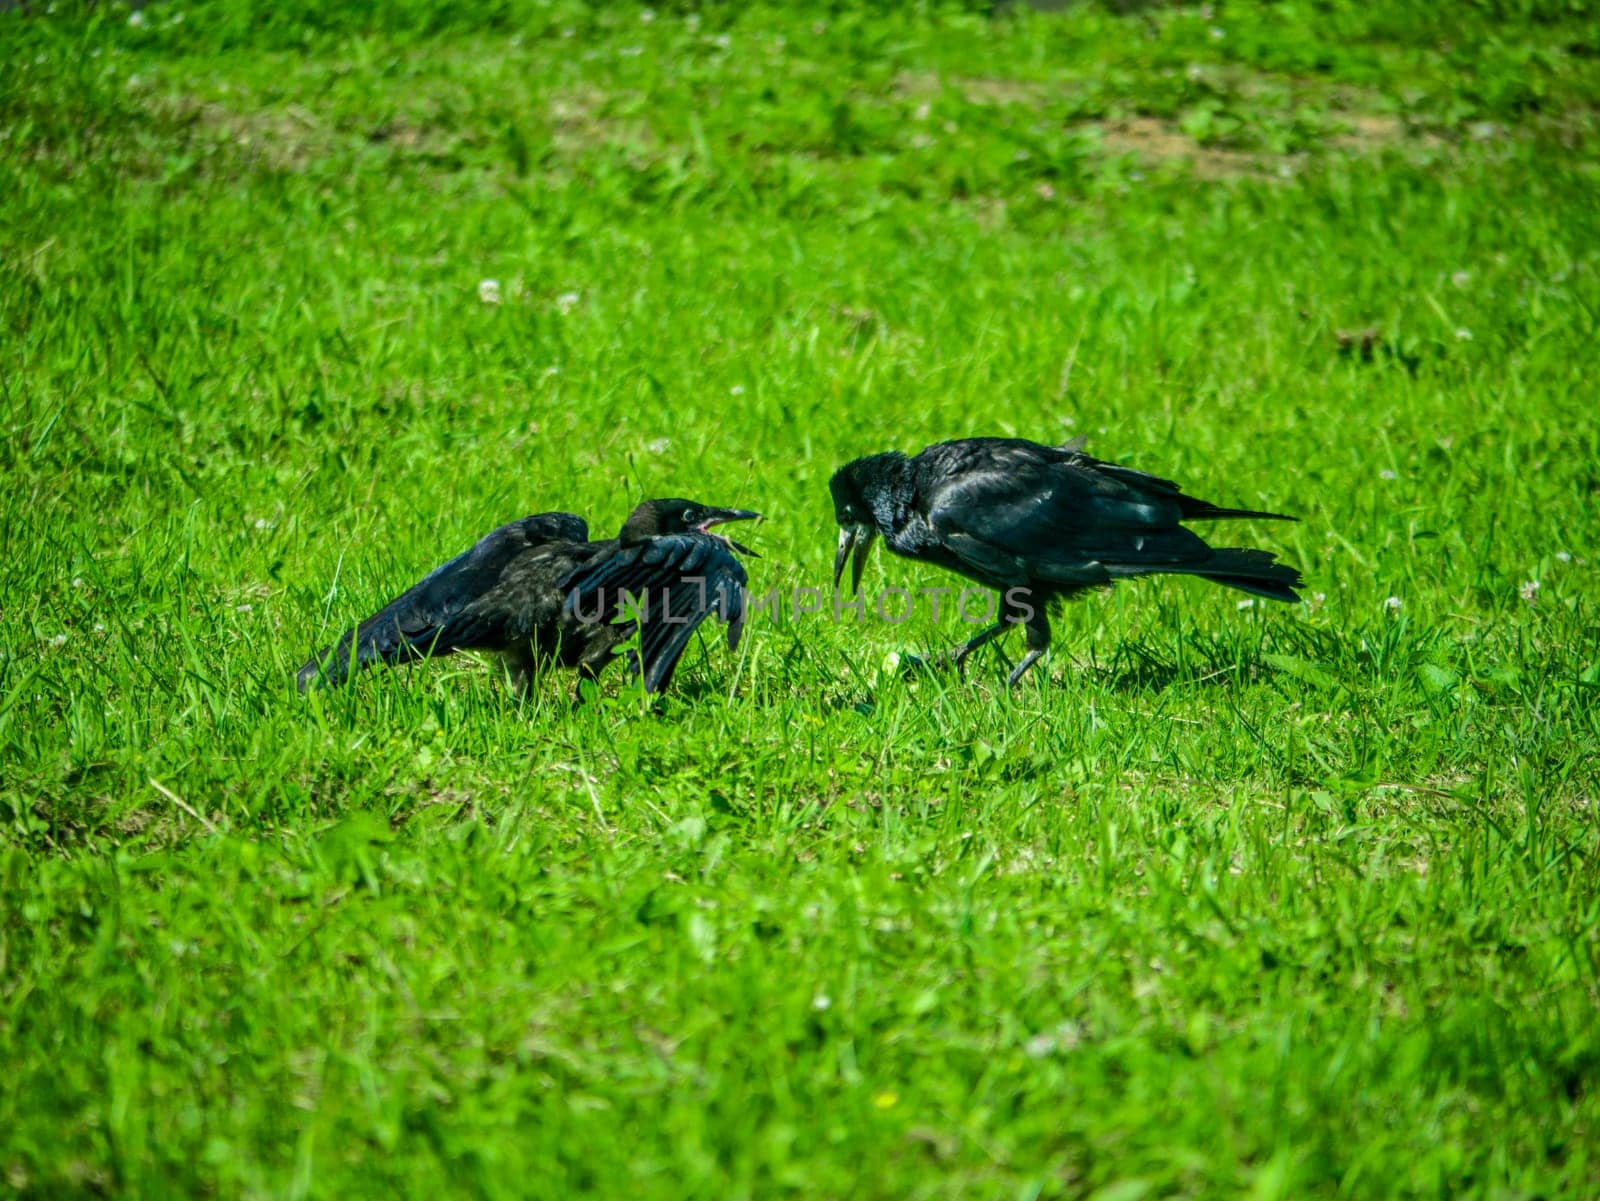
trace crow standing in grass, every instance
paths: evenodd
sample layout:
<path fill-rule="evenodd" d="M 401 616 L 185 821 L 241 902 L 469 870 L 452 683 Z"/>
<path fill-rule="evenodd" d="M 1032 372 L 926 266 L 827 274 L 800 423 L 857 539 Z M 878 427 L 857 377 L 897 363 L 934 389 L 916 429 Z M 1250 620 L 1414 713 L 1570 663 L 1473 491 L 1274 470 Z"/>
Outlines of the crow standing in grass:
<path fill-rule="evenodd" d="M 1027 654 L 1008 676 L 1012 685 L 1044 654 L 1050 642 L 1049 607 L 1057 600 L 1125 578 L 1166 573 L 1195 575 L 1262 597 L 1294 603 L 1302 576 L 1263 550 L 1212 547 L 1180 522 L 1226 518 L 1295 520 L 1278 514 L 1222 508 L 1183 494 L 1174 482 L 1092 458 L 1080 450 L 1081 441 L 1055 448 L 1020 439 L 976 438 L 936 444 L 911 458 L 894 451 L 857 459 L 836 472 L 830 482 L 840 533 L 834 572 L 835 588 L 853 551 L 852 590 L 858 590 L 867 552 L 879 535 L 898 555 L 936 564 L 1001 591 L 997 622 L 951 652 L 958 668 L 970 653 L 1016 624 L 1025 625 Z"/>
<path fill-rule="evenodd" d="M 339 684 L 373 663 L 403 663 L 465 651 L 495 652 L 504 658 L 515 688 L 522 691 L 539 664 L 554 663 L 594 679 L 638 628 L 640 642 L 628 653 L 635 673 L 642 672 L 646 690 L 653 693 L 666 688 L 693 631 L 713 612 L 727 624 L 729 649 L 735 649 L 743 626 L 746 573 L 733 552 L 755 553 L 709 530 L 718 524 L 757 518 L 756 512 L 708 506 L 678 498 L 641 502 L 614 539 L 590 542 L 583 518 L 560 512 L 534 515 L 496 529 L 463 554 L 446 563 L 301 667 L 296 678 L 301 692 L 318 683 Z M 629 597 L 638 606 L 639 622 L 625 620 Z"/>

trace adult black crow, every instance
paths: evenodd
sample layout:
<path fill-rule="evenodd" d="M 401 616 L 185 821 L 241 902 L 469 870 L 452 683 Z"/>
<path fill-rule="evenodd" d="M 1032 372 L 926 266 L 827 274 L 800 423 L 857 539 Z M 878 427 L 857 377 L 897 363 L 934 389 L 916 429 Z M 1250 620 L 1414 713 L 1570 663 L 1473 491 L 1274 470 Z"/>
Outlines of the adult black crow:
<path fill-rule="evenodd" d="M 1211 547 L 1179 522 L 1225 518 L 1294 519 L 1277 514 L 1222 508 L 1183 494 L 1176 483 L 1082 454 L 1081 440 L 1058 448 L 1010 438 L 972 438 L 933 445 L 911 458 L 894 451 L 857 459 L 835 472 L 830 482 L 840 533 L 834 572 L 835 588 L 853 551 L 852 590 L 857 590 L 871 542 L 881 535 L 895 554 L 937 564 L 1001 591 L 997 622 L 951 652 L 956 664 L 1016 623 L 1027 627 L 1027 653 L 1008 678 L 1012 685 L 1045 653 L 1050 641 L 1049 609 L 1055 601 L 1124 578 L 1163 573 L 1196 575 L 1258 596 L 1293 602 L 1303 581 L 1299 573 L 1262 550 Z"/>
<path fill-rule="evenodd" d="M 515 689 L 523 691 L 538 664 L 553 663 L 595 678 L 637 627 L 640 637 L 631 665 L 652 694 L 666 687 L 694 629 L 714 612 L 727 624 L 729 649 L 735 649 L 743 627 L 746 572 L 732 552 L 755 553 L 709 530 L 718 524 L 758 518 L 753 511 L 707 506 L 680 498 L 641 502 L 614 539 L 591 542 L 583 518 L 559 512 L 534 515 L 495 529 L 469 550 L 441 566 L 301 667 L 296 678 L 301 692 L 316 683 L 339 684 L 373 663 L 405 663 L 467 650 L 499 653 L 506 663 Z M 640 620 L 626 621 L 630 597 Z"/>

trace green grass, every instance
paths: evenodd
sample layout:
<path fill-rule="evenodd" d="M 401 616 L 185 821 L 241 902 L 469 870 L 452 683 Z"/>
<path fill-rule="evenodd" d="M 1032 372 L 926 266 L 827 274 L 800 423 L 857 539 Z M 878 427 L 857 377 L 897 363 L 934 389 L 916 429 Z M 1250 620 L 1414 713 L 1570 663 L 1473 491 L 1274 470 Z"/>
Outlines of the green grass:
<path fill-rule="evenodd" d="M 1285 5 L 1028 14 L 586 8 L 571 4 L 317 6 L 243 3 L 0 13 L 0 404 L 0 1187 L 27 1196 L 935 1197 L 1580 1198 L 1600 1193 L 1600 720 L 1600 425 L 1600 40 L 1589 4 Z M 1000 656 L 979 657 L 968 680 L 899 677 L 885 657 L 964 638 L 961 622 L 759 618 L 735 657 L 706 637 L 653 711 L 616 676 L 585 706 L 556 678 L 519 703 L 475 660 L 370 675 L 349 691 L 302 699 L 291 674 L 306 654 L 500 521 L 560 506 L 608 530 L 647 494 L 761 508 L 755 589 L 825 585 L 833 538 L 827 475 L 853 455 L 980 432 L 1070 438 L 1220 502 L 1300 513 L 1303 524 L 1234 529 L 1305 568 L 1315 604 L 1249 608 L 1196 580 L 1146 580 L 1070 608 L 1046 667 L 1007 695 Z M 879 555 L 871 586 L 948 584 L 937 572 Z"/>

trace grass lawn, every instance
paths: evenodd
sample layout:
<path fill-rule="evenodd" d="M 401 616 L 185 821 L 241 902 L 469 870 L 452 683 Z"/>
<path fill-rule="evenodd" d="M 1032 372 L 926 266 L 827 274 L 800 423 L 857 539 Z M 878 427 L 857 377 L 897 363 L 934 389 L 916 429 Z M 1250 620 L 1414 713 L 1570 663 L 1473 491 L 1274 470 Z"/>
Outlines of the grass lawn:
<path fill-rule="evenodd" d="M 586 8 L 568 0 L 224 3 L 13 7 L 0 26 L 0 1192 L 25 1196 L 823 1198 L 1578 1198 L 1600 1196 L 1600 202 L 1600 13 L 1571 3 L 1076 5 L 1053 15 L 918 6 Z M 1184 578 L 1141 581 L 1070 607 L 1049 659 L 1011 694 L 1002 684 L 1020 635 L 955 676 L 903 677 L 891 655 L 951 646 L 972 628 L 923 606 L 904 624 L 763 612 L 735 656 L 710 636 L 690 647 L 672 695 L 648 707 L 617 671 L 581 706 L 567 676 L 512 698 L 489 663 L 460 658 L 303 699 L 291 678 L 309 652 L 501 521 L 565 507 L 608 534 L 645 495 L 760 508 L 754 590 L 826 587 L 835 537 L 827 476 L 854 455 L 979 433 L 1069 439 L 1221 503 L 1301 514 L 1302 524 L 1218 527 L 1304 568 L 1313 600 L 1280 607 Z M 868 587 L 950 585 L 952 576 L 878 554 Z"/>

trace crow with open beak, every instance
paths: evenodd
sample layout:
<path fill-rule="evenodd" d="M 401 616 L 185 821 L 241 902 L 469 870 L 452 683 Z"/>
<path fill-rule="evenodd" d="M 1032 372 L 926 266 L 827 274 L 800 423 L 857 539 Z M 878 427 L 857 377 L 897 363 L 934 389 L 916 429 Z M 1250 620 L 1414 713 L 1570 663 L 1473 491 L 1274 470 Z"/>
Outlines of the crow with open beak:
<path fill-rule="evenodd" d="M 628 658 L 652 694 L 667 687 L 694 630 L 713 613 L 728 625 L 728 647 L 735 650 L 743 627 L 746 573 L 736 554 L 755 553 L 712 529 L 725 523 L 759 519 L 756 512 L 674 498 L 644 501 L 632 512 L 615 539 L 589 542 L 586 522 L 572 513 L 543 513 L 497 528 L 463 554 L 441 566 L 302 666 L 296 678 L 301 691 L 318 684 L 340 684 L 374 663 L 400 664 L 467 651 L 492 652 L 504 658 L 515 689 L 523 690 L 541 664 L 559 665 L 594 679 L 637 631 L 639 642 Z"/>
<path fill-rule="evenodd" d="M 1279 514 L 1222 508 L 1186 495 L 1171 481 L 1092 458 L 1077 443 L 1056 447 L 1011 438 L 972 438 L 937 444 L 912 457 L 893 451 L 857 459 L 837 470 L 830 482 L 840 534 L 833 571 L 836 589 L 852 554 L 852 591 L 858 590 L 867 554 L 879 535 L 897 555 L 941 566 L 1001 592 L 997 622 L 951 652 L 958 668 L 972 652 L 1018 623 L 1027 629 L 1027 653 L 1008 678 L 1012 685 L 1045 653 L 1050 641 L 1049 609 L 1059 600 L 1127 578 L 1166 573 L 1195 575 L 1256 596 L 1288 602 L 1299 601 L 1300 573 L 1263 550 L 1211 547 L 1181 522 L 1227 518 L 1294 520 Z"/>
<path fill-rule="evenodd" d="M 872 546 L 878 536 L 878 530 L 868 522 L 848 521 L 841 515 L 839 536 L 834 563 L 833 580 L 835 590 L 839 587 L 847 560 L 851 562 L 851 591 L 853 595 L 859 592 L 860 581 Z"/>

